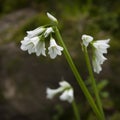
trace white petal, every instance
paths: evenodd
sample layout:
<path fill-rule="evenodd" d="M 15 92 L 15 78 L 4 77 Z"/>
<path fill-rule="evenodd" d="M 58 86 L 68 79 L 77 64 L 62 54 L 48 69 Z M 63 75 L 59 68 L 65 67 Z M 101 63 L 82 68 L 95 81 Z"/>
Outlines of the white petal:
<path fill-rule="evenodd" d="M 82 35 L 82 38 L 84 46 L 86 46 L 86 48 L 93 39 L 93 37 L 88 35 Z"/>
<path fill-rule="evenodd" d="M 71 86 L 68 82 L 64 81 L 60 81 L 62 82 L 59 82 L 59 85 L 63 87 L 71 87 Z"/>
<path fill-rule="evenodd" d="M 61 92 L 62 92 L 63 89 L 59 88 L 57 89 L 53 89 L 47 88 L 46 92 L 47 96 L 48 99 L 52 99 L 55 95 Z"/>
<path fill-rule="evenodd" d="M 27 37 L 31 38 L 36 36 L 40 34 L 44 31 L 45 31 L 45 28 L 43 27 L 39 27 L 31 31 L 27 31 Z"/>
<path fill-rule="evenodd" d="M 64 101 L 68 101 L 70 104 L 72 102 L 74 98 L 73 97 L 73 89 L 68 89 L 70 90 L 65 90 L 60 97 L 60 100 Z"/>
<path fill-rule="evenodd" d="M 57 20 L 54 16 L 47 12 L 47 15 L 50 20 L 57 23 Z"/>
<path fill-rule="evenodd" d="M 108 42 L 109 44 L 109 39 L 107 40 L 99 40 L 94 42 L 93 45 L 95 49 L 94 48 L 95 52 L 94 50 L 94 56 L 92 64 L 93 63 L 94 72 L 99 73 L 102 69 L 101 64 L 102 66 L 103 62 L 108 58 L 104 57 L 103 53 L 104 54 L 107 53 L 107 48 L 109 48 Z"/>
<path fill-rule="evenodd" d="M 30 39 L 32 40 L 31 41 L 34 45 L 35 47 L 37 45 L 40 39 L 38 38 L 40 37 L 34 37 Z"/>
<path fill-rule="evenodd" d="M 45 47 L 45 42 L 43 41 L 39 41 L 39 42 L 36 47 L 36 55 L 39 56 L 42 54 L 44 56 L 46 56 L 45 52 L 46 48 Z"/>
<path fill-rule="evenodd" d="M 24 37 L 24 40 L 21 41 L 21 44 L 29 44 L 27 43 L 31 42 L 29 38 L 28 37 Z"/>
<path fill-rule="evenodd" d="M 47 28 L 44 34 L 45 37 L 47 37 L 53 32 L 54 32 L 52 28 L 53 27 L 48 27 L 50 28 Z"/>
<path fill-rule="evenodd" d="M 57 45 L 55 40 L 52 38 L 50 40 L 50 46 L 48 48 L 49 52 L 48 50 L 48 54 L 49 54 L 51 59 L 54 59 L 57 55 L 61 55 L 62 53 L 61 52 L 63 49 L 61 46 Z"/>
<path fill-rule="evenodd" d="M 20 48 L 22 49 L 20 50 L 26 51 L 27 49 L 27 48 L 23 43 Z"/>
<path fill-rule="evenodd" d="M 98 75 L 102 69 L 101 64 L 99 63 L 95 60 L 93 60 L 93 67 L 94 73 L 95 71 Z"/>
<path fill-rule="evenodd" d="M 55 48 L 51 48 L 48 53 L 49 54 L 51 59 L 57 58 L 56 57 L 57 55 L 54 49 Z"/>
<path fill-rule="evenodd" d="M 28 50 L 29 55 L 30 54 L 35 52 L 35 49 L 33 45 L 31 45 L 31 46 Z"/>
<path fill-rule="evenodd" d="M 56 46 L 57 46 L 57 44 L 54 38 L 51 37 L 50 41 L 50 45 L 51 47 Z"/>

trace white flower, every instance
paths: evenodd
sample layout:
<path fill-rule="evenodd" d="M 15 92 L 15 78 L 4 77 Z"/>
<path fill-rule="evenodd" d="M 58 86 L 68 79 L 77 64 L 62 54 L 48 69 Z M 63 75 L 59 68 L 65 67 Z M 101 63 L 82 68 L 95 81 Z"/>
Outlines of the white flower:
<path fill-rule="evenodd" d="M 52 32 L 54 32 L 52 27 L 48 27 L 47 29 L 46 27 L 46 31 L 44 33 L 45 38 L 49 36 Z"/>
<path fill-rule="evenodd" d="M 88 35 L 82 35 L 82 38 L 84 46 L 87 47 L 92 40 L 93 40 L 93 37 Z"/>
<path fill-rule="evenodd" d="M 63 81 L 59 83 L 60 87 L 56 89 L 53 89 L 47 88 L 46 92 L 47 94 L 47 98 L 50 99 L 51 99 L 56 95 L 60 93 L 62 93 L 60 96 L 60 100 L 64 101 L 68 101 L 70 104 L 72 102 L 74 98 L 73 93 L 73 89 L 69 83 L 65 81 Z"/>
<path fill-rule="evenodd" d="M 47 92 L 46 90 L 47 94 L 47 98 L 49 99 L 52 99 L 54 96 L 63 91 L 63 88 L 53 89 L 47 88 Z"/>
<path fill-rule="evenodd" d="M 34 37 L 40 34 L 45 31 L 45 28 L 43 27 L 39 27 L 31 31 L 27 31 L 27 37 L 30 38 Z"/>
<path fill-rule="evenodd" d="M 74 97 L 73 96 L 73 89 L 69 89 L 69 90 L 64 91 L 60 97 L 60 100 L 65 101 L 69 101 L 67 102 L 72 103 Z"/>
<path fill-rule="evenodd" d="M 39 40 L 39 41 L 35 48 L 36 55 L 39 56 L 42 54 L 44 56 L 46 56 L 45 50 L 46 52 L 45 43 L 43 40 Z"/>
<path fill-rule="evenodd" d="M 101 65 L 102 65 L 105 60 L 107 60 L 107 58 L 102 55 L 106 53 L 107 53 L 107 48 L 111 47 L 108 45 L 108 44 L 110 40 L 109 39 L 107 40 L 100 40 L 93 42 L 93 45 L 95 49 L 94 51 L 93 62 L 92 60 L 94 72 L 99 73 L 102 69 Z"/>
<path fill-rule="evenodd" d="M 27 49 L 29 54 L 34 53 L 35 53 L 35 48 L 39 41 L 39 37 L 34 37 L 30 39 L 27 37 L 25 37 L 24 40 L 21 41 L 21 48 L 23 51 L 27 51 Z"/>
<path fill-rule="evenodd" d="M 62 54 L 61 51 L 63 51 L 63 47 L 60 46 L 56 44 L 55 40 L 51 37 L 50 42 L 50 46 L 48 48 L 49 52 L 47 53 L 50 55 L 51 59 L 54 59 L 57 55 L 61 55 Z"/>
<path fill-rule="evenodd" d="M 102 69 L 101 65 L 98 61 L 97 59 L 93 58 L 92 65 L 93 63 L 93 68 L 94 72 L 98 73 L 99 75 L 99 73 Z"/>
<path fill-rule="evenodd" d="M 23 51 L 27 51 L 27 49 L 29 54 L 34 53 L 36 53 L 37 56 L 41 55 L 41 54 L 45 56 L 46 56 L 45 51 L 46 50 L 45 46 L 45 42 L 39 39 L 41 38 L 37 37 L 32 37 L 34 38 L 25 37 L 24 40 L 21 41 L 21 48 Z"/>
<path fill-rule="evenodd" d="M 47 15 L 49 19 L 53 22 L 57 23 L 58 22 L 56 18 L 54 16 L 47 12 Z"/>

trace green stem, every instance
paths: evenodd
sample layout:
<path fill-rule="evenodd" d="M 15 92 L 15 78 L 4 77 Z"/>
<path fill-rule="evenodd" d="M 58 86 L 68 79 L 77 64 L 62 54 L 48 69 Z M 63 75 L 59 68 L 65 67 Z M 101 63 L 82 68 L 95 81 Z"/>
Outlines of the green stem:
<path fill-rule="evenodd" d="M 57 27 L 54 27 L 54 30 L 57 38 L 59 42 L 62 46 L 64 49 L 64 51 L 63 51 L 67 61 L 68 61 L 70 67 L 78 83 L 87 99 L 91 107 L 98 118 L 99 120 L 103 120 L 102 116 L 95 103 L 93 99 L 85 85 L 76 67 L 73 62 L 71 57 L 68 51 L 66 46 L 63 41 L 59 31 Z"/>
<path fill-rule="evenodd" d="M 73 109 L 76 119 L 76 120 L 80 120 L 80 114 L 77 107 L 75 100 L 72 102 L 72 105 Z"/>
<path fill-rule="evenodd" d="M 102 105 L 98 91 L 95 79 L 93 73 L 92 68 L 89 57 L 87 49 L 85 46 L 83 46 L 85 55 L 85 58 L 87 66 L 89 72 L 90 78 L 91 76 L 91 81 L 93 89 L 96 99 L 97 104 L 100 111 L 104 119 L 105 119 L 104 113 L 103 110 Z"/>

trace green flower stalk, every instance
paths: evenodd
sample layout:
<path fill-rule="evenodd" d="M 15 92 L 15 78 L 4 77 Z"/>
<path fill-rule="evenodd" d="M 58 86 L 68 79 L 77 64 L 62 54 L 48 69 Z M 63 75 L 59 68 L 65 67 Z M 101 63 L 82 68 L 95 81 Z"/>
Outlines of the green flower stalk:
<path fill-rule="evenodd" d="M 80 114 L 76 104 L 75 100 L 73 100 L 72 105 L 74 113 L 75 114 L 76 120 L 82 120 L 80 118 Z"/>
<path fill-rule="evenodd" d="M 103 110 L 102 105 L 99 94 L 96 83 L 93 72 L 94 69 L 94 72 L 99 73 L 102 69 L 100 65 L 104 63 L 103 62 L 107 59 L 103 56 L 103 53 L 107 53 L 107 49 L 109 46 L 107 43 L 109 42 L 109 38 L 108 40 L 100 40 L 93 42 L 93 37 L 88 35 L 82 35 L 83 45 L 83 49 L 84 53 L 87 66 L 91 80 L 91 82 L 93 89 L 96 99 L 97 104 L 100 111 L 104 119 L 105 119 L 104 113 Z M 89 57 L 88 53 L 87 48 L 90 42 L 93 46 L 91 47 L 95 47 L 94 51 L 94 55 L 95 54 L 93 58 L 94 58 L 93 61 L 93 71 L 92 68 Z"/>

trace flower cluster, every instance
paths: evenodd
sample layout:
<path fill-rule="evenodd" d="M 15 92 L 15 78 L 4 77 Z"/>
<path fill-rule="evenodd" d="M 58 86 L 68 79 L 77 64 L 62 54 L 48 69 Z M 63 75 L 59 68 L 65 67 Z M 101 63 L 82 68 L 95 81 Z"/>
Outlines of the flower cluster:
<path fill-rule="evenodd" d="M 25 38 L 21 41 L 21 49 L 24 51 L 28 51 L 29 54 L 34 53 L 36 53 L 37 56 L 44 55 L 42 56 L 46 56 L 46 50 L 45 43 L 45 39 L 50 36 L 50 44 L 48 48 L 48 54 L 49 54 L 51 59 L 57 58 L 56 57 L 57 55 L 61 55 L 62 54 L 61 52 L 63 51 L 63 47 L 62 47 L 58 45 L 57 44 L 55 40 L 52 36 L 52 32 L 53 34 L 54 32 L 53 28 L 49 26 L 50 27 L 46 27 L 40 26 L 42 27 L 39 27 L 31 31 L 27 31 L 27 36 L 23 37 Z M 57 23 L 57 19 L 53 16 L 51 14 L 47 13 L 48 18 L 53 22 Z"/>
<path fill-rule="evenodd" d="M 102 65 L 105 60 L 107 60 L 107 59 L 103 54 L 107 53 L 107 48 L 111 47 L 108 45 L 108 44 L 110 40 L 110 39 L 105 40 L 101 40 L 93 41 L 93 37 L 92 37 L 88 35 L 84 35 L 82 36 L 83 44 L 86 48 L 89 44 L 90 42 L 91 44 L 94 49 L 93 60 L 92 59 L 93 68 L 94 72 L 99 73 L 100 73 L 100 72 L 102 69 L 101 65 Z"/>
<path fill-rule="evenodd" d="M 46 92 L 47 94 L 47 98 L 50 99 L 51 99 L 55 96 L 60 93 L 62 93 L 59 98 L 60 98 L 60 100 L 64 101 L 68 101 L 69 103 L 73 103 L 72 102 L 74 99 L 73 93 L 73 89 L 69 83 L 65 81 L 60 81 L 62 82 L 59 82 L 60 87 L 56 89 L 53 89 L 47 88 Z"/>

